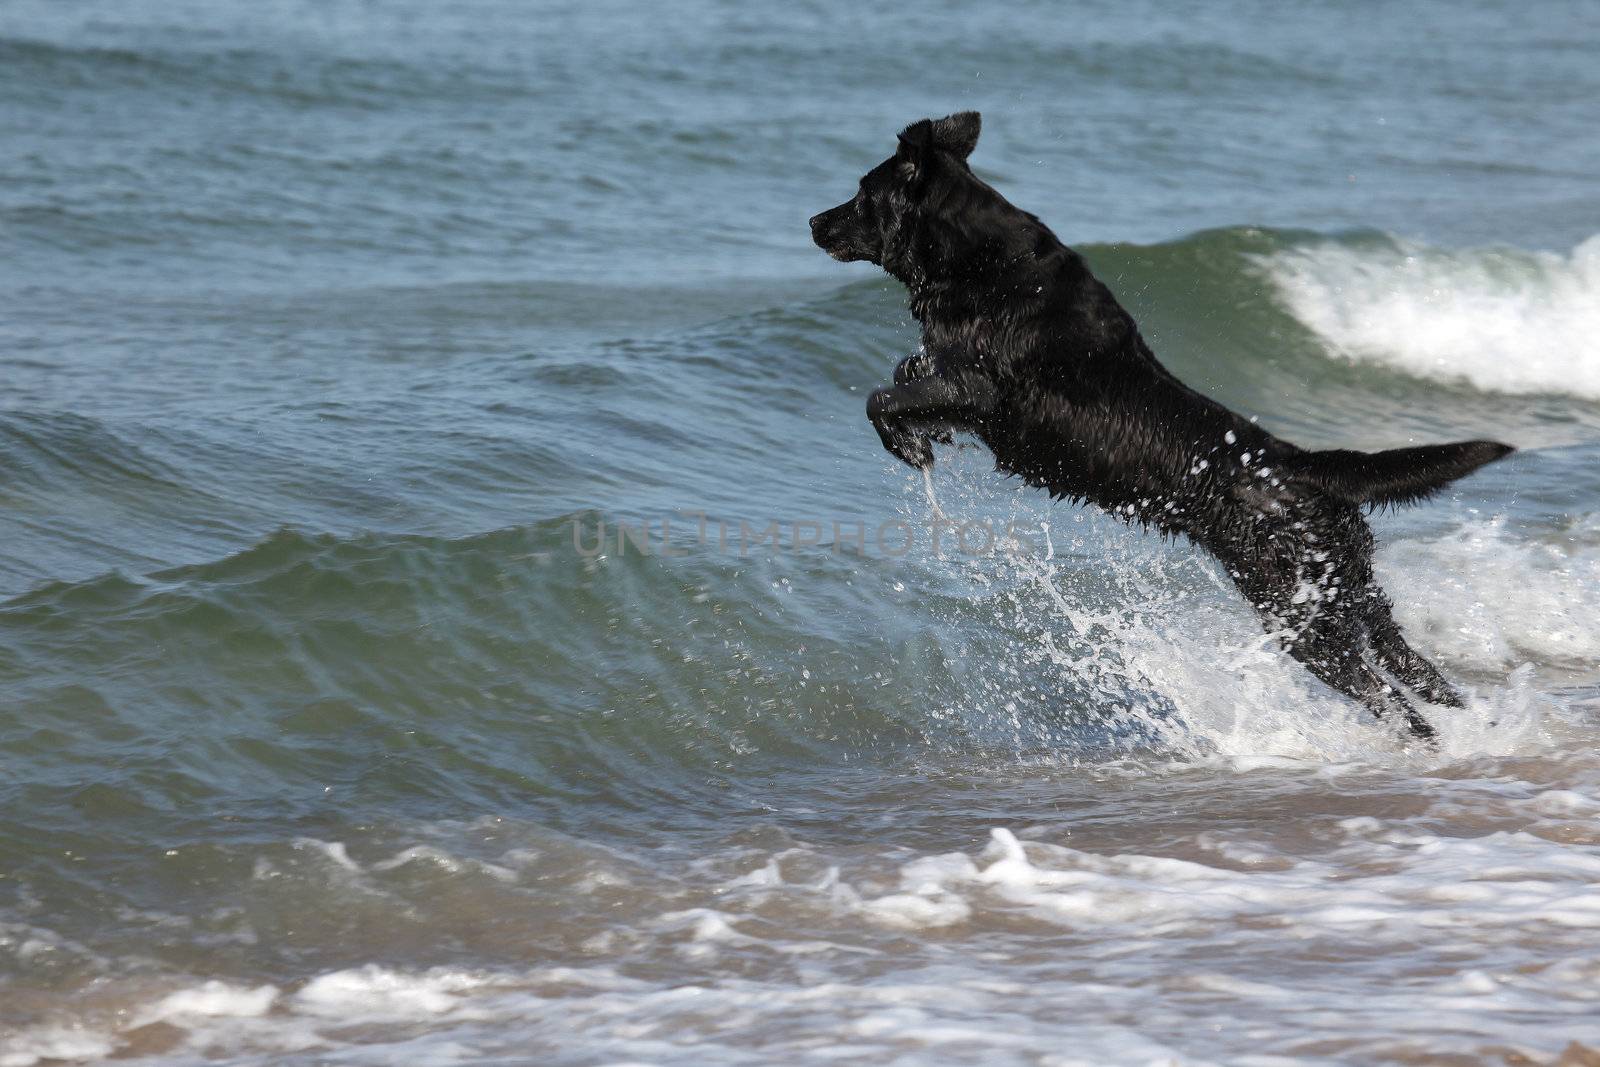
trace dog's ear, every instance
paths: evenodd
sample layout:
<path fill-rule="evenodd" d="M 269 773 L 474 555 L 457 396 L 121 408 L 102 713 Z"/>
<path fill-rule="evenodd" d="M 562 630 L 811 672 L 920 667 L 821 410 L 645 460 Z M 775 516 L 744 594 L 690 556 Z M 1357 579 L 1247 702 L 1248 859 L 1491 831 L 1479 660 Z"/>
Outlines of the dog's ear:
<path fill-rule="evenodd" d="M 975 111 L 963 111 L 948 116 L 931 123 L 933 142 L 940 148 L 964 160 L 969 156 L 976 146 L 981 128 L 981 115 Z"/>
<path fill-rule="evenodd" d="M 914 181 L 922 176 L 932 151 L 935 146 L 934 125 L 931 120 L 923 119 L 906 127 L 899 135 L 895 159 L 900 176 L 907 181 Z"/>

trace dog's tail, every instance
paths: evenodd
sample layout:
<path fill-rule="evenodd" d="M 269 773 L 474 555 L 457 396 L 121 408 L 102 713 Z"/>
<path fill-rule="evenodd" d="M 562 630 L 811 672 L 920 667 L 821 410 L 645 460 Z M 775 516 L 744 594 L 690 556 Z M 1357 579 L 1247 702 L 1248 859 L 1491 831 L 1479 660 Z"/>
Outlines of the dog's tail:
<path fill-rule="evenodd" d="M 1478 440 L 1448 444 L 1420 446 L 1370 453 L 1351 450 L 1331 450 L 1303 453 L 1290 462 L 1294 474 L 1352 502 L 1374 506 L 1398 506 L 1421 501 L 1463 476 L 1514 451 L 1514 447 L 1493 441 Z"/>

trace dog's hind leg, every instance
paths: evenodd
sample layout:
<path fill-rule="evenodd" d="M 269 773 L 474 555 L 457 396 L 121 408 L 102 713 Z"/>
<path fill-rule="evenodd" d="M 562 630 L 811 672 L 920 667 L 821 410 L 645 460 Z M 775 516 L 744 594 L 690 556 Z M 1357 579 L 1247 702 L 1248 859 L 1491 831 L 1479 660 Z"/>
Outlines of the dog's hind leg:
<path fill-rule="evenodd" d="M 1237 564 L 1225 558 L 1242 589 L 1262 613 L 1269 630 L 1286 634 L 1282 644 L 1291 656 L 1327 685 L 1359 701 L 1380 718 L 1392 714 L 1403 720 L 1413 737 L 1427 741 L 1437 736 L 1433 727 L 1365 658 L 1369 643 L 1374 641 L 1372 622 L 1388 620 L 1388 602 L 1372 583 L 1372 535 L 1357 507 L 1325 500 L 1289 497 L 1283 501 L 1286 511 L 1273 523 L 1256 529 L 1252 540 L 1232 547 Z"/>
<path fill-rule="evenodd" d="M 1368 614 L 1369 633 L 1373 649 L 1379 664 L 1404 684 L 1432 703 L 1458 708 L 1464 706 L 1463 699 L 1432 663 L 1409 646 L 1392 616 L 1389 604 L 1385 601 L 1374 604 Z"/>
<path fill-rule="evenodd" d="M 1347 647 L 1334 651 L 1324 642 L 1312 638 L 1299 640 L 1289 645 L 1288 652 L 1316 676 L 1333 688 L 1359 701 L 1380 718 L 1394 712 L 1403 718 L 1412 736 L 1422 740 L 1433 740 L 1437 733 L 1425 718 L 1353 650 Z"/>

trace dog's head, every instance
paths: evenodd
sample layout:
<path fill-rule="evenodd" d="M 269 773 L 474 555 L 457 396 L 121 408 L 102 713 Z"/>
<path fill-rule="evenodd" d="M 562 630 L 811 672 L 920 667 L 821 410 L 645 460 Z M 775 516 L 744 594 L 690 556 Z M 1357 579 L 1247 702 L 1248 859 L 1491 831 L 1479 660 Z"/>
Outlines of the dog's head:
<path fill-rule="evenodd" d="M 886 249 L 894 244 L 908 217 L 940 186 L 970 173 L 965 161 L 975 147 L 980 131 L 980 115 L 968 110 L 936 120 L 923 119 L 902 130 L 895 154 L 864 175 L 854 198 L 809 219 L 814 243 L 839 261 L 868 260 L 883 267 Z"/>

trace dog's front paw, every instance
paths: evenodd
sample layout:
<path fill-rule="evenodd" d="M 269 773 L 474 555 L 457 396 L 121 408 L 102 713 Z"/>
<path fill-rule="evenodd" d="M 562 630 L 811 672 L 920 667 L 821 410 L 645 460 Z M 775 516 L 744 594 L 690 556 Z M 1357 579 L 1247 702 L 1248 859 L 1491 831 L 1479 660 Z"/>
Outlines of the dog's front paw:
<path fill-rule="evenodd" d="M 894 455 L 913 468 L 919 470 L 930 470 L 934 463 L 934 458 L 931 439 L 924 433 L 908 433 L 899 442 L 900 446 L 891 450 Z"/>
<path fill-rule="evenodd" d="M 918 387 L 936 383 L 924 381 L 875 390 L 868 399 L 867 413 L 886 450 L 913 468 L 925 470 L 933 465 L 932 442 L 947 442 L 951 440 L 950 428 L 941 424 L 943 419 L 931 418 L 926 390 Z"/>
<path fill-rule="evenodd" d="M 918 431 L 895 427 L 885 423 L 876 423 L 876 427 L 884 447 L 889 453 L 915 469 L 924 470 L 931 468 L 933 464 L 932 444 L 927 434 Z"/>

